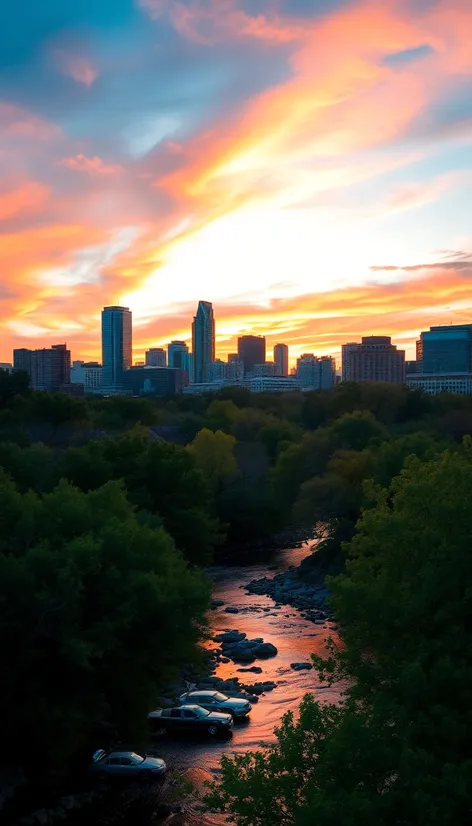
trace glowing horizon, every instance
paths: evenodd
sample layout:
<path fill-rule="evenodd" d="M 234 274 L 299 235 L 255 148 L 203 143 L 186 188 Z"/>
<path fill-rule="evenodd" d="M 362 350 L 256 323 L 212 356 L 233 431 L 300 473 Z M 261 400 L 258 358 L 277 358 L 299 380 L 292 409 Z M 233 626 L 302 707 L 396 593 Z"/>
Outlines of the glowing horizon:
<path fill-rule="evenodd" d="M 468 0 L 385 0 L 319 0 L 268 0 L 83 0 L 78 10 L 46 0 L 23 21 L 12 6 L 0 41 L 0 362 L 11 362 L 13 347 L 40 347 L 67 340 L 73 359 L 100 359 L 100 312 L 105 304 L 125 304 L 133 311 L 134 361 L 141 360 L 146 349 L 180 338 L 190 343 L 191 323 L 199 298 L 213 302 L 217 326 L 217 357 L 234 351 L 237 336 L 249 332 L 266 335 L 268 354 L 279 340 L 289 345 L 291 364 L 302 352 L 339 356 L 341 343 L 371 334 L 386 335 L 412 359 L 418 332 L 435 324 L 472 322 L 472 6 Z M 14 22 L 20 34 L 15 39 L 6 35 Z"/>

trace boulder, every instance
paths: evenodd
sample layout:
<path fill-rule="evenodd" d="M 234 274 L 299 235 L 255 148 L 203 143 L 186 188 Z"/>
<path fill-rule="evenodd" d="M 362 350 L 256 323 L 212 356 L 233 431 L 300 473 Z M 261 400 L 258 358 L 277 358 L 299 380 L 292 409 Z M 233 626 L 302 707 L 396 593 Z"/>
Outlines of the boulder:
<path fill-rule="evenodd" d="M 295 671 L 308 670 L 310 670 L 313 668 L 313 664 L 306 662 L 301 662 L 297 663 L 293 663 L 289 666 Z"/>
<path fill-rule="evenodd" d="M 255 648 L 252 649 L 252 652 L 256 658 L 268 658 L 277 655 L 278 651 L 276 647 L 273 644 L 265 642 L 260 644 Z"/>
<path fill-rule="evenodd" d="M 226 664 L 230 662 L 230 659 L 226 657 L 221 657 L 220 662 Z"/>
<path fill-rule="evenodd" d="M 233 630 L 224 632 L 213 637 L 214 642 L 222 643 L 223 645 L 231 643 L 236 643 L 242 641 L 246 638 L 246 634 L 237 630 Z"/>
<path fill-rule="evenodd" d="M 248 668 L 241 668 L 236 670 L 241 673 L 254 673 L 258 674 L 262 673 L 263 669 L 260 667 L 256 666 L 252 666 Z"/>
<path fill-rule="evenodd" d="M 237 614 L 239 613 L 239 609 L 230 605 L 223 610 L 227 613 L 232 614 Z"/>
<path fill-rule="evenodd" d="M 225 604 L 223 600 L 213 599 L 211 602 L 211 606 L 210 606 L 213 610 L 223 606 Z"/>
<path fill-rule="evenodd" d="M 232 660 L 243 663 L 250 663 L 254 662 L 255 658 L 254 654 L 252 649 L 242 649 L 244 650 L 232 651 L 228 652 Z"/>

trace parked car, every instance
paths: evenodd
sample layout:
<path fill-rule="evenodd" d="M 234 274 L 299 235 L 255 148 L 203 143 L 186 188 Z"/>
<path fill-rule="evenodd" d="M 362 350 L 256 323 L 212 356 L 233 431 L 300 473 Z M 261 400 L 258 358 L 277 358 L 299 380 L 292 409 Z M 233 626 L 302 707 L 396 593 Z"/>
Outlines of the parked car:
<path fill-rule="evenodd" d="M 198 705 L 192 704 L 186 704 L 176 708 L 160 709 L 152 712 L 147 716 L 150 724 L 154 730 L 165 730 L 169 732 L 178 731 L 201 731 L 213 735 L 229 733 L 233 727 L 233 716 L 229 713 L 220 713 L 216 711 L 210 711 Z"/>
<path fill-rule="evenodd" d="M 218 691 L 207 690 L 201 691 L 196 690 L 185 693 L 179 697 L 179 704 L 196 704 L 210 711 L 215 711 L 232 714 L 233 719 L 241 719 L 247 716 L 252 708 L 251 704 L 246 700 L 232 697 Z"/>
<path fill-rule="evenodd" d="M 132 778 L 139 777 L 144 779 L 163 775 L 166 771 L 166 763 L 161 759 L 145 755 L 144 757 L 130 751 L 119 751 L 107 752 L 101 749 L 94 753 L 90 770 L 101 777 L 128 777 Z"/>

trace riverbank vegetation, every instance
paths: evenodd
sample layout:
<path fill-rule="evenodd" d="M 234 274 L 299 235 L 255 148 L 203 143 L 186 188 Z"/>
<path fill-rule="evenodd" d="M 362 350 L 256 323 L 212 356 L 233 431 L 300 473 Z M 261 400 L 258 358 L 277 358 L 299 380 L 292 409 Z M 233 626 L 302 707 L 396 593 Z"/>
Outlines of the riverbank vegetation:
<path fill-rule="evenodd" d="M 60 768 L 97 740 L 96 729 L 106 722 L 124 737 L 137 732 L 160 687 L 175 677 L 181 665 L 199 664 L 198 640 L 203 636 L 210 589 L 203 570 L 227 548 L 266 539 L 277 531 L 323 523 L 326 571 L 340 569 L 342 542 L 356 543 L 355 527 L 363 511 L 379 506 L 379 492 L 389 492 L 384 508 L 390 508 L 392 481 L 412 459 L 431 468 L 445 449 L 453 460 L 465 459 L 461 439 L 472 430 L 472 403 L 459 397 L 430 398 L 401 387 L 341 384 L 333 393 L 252 394 L 234 387 L 215 394 L 154 399 L 78 397 L 29 391 L 25 375 L 0 372 L 0 635 L 7 671 L 0 693 L 6 716 L 3 741 L 11 759 Z M 304 575 L 310 578 L 310 566 L 322 555 L 315 555 L 305 564 Z"/>
<path fill-rule="evenodd" d="M 349 687 L 341 706 L 321 705 L 309 694 L 302 703 L 299 718 L 287 714 L 277 734 L 277 744 L 260 752 L 222 759 L 222 779 L 215 784 L 207 803 L 230 812 L 238 826 L 349 826 L 360 823 L 384 826 L 448 826 L 469 822 L 472 791 L 471 733 L 472 652 L 468 643 L 471 628 L 472 546 L 471 500 L 472 470 L 472 443 L 468 437 L 463 446 L 429 459 L 412 458 L 388 486 L 369 484 L 366 493 L 371 502 L 364 510 L 352 540 L 346 544 L 347 572 L 330 580 L 336 619 L 340 623 L 342 646 L 333 648 L 327 659 L 315 658 L 322 677 L 343 680 Z"/>

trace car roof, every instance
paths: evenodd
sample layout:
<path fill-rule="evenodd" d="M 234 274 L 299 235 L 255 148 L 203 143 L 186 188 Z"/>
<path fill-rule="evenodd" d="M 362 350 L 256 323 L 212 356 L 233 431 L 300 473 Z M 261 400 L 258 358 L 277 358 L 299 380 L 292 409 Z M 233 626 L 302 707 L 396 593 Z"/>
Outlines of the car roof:
<path fill-rule="evenodd" d="M 113 757 L 117 758 L 128 757 L 131 755 L 136 755 L 136 753 L 137 752 L 127 751 L 115 751 L 111 752 L 106 755 L 108 758 Z"/>
<path fill-rule="evenodd" d="M 208 697 L 215 696 L 215 695 L 220 692 L 214 691 L 204 690 L 200 691 L 196 690 L 192 692 L 190 692 L 188 696 L 199 696 Z"/>
<path fill-rule="evenodd" d="M 179 706 L 179 709 L 183 709 L 196 710 L 202 709 L 201 705 L 195 704 L 188 704 L 186 703 Z"/>

